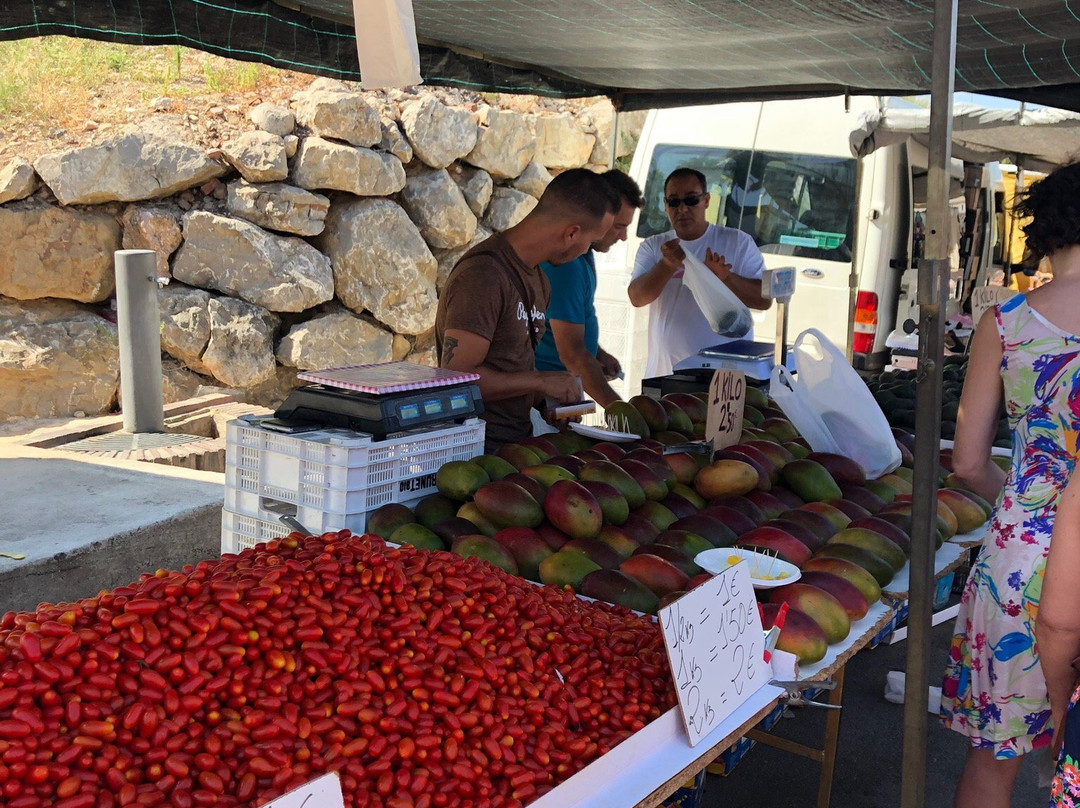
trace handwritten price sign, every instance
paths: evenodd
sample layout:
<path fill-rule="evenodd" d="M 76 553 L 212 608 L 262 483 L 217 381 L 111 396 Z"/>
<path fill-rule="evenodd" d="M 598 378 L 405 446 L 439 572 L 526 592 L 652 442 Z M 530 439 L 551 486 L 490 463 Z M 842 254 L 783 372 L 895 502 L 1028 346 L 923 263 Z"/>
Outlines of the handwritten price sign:
<path fill-rule="evenodd" d="M 710 384 L 705 435 L 705 441 L 712 440 L 713 450 L 719 450 L 738 443 L 742 432 L 745 396 L 745 377 L 743 372 L 732 370 L 717 370 Z"/>
<path fill-rule="evenodd" d="M 769 669 L 763 657 L 764 635 L 747 563 L 740 562 L 718 574 L 660 611 L 659 618 L 681 709 L 691 746 L 695 745 L 769 680 Z"/>
<path fill-rule="evenodd" d="M 313 779 L 304 785 L 290 791 L 265 804 L 260 808 L 344 808 L 343 795 L 338 774 L 334 771 Z"/>
<path fill-rule="evenodd" d="M 971 305 L 973 326 L 977 325 L 983 313 L 998 303 L 1009 299 L 1018 293 L 1014 289 L 992 286 L 984 286 L 973 289 L 971 296 Z"/>

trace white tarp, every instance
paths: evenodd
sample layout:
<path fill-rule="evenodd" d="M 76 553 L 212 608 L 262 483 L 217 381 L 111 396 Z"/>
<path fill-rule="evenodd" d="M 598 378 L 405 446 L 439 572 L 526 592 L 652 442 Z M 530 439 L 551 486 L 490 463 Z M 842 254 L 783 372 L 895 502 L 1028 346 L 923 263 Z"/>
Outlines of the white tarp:
<path fill-rule="evenodd" d="M 1027 169 L 1045 172 L 1080 158 L 1080 114 L 1049 108 L 1018 110 L 987 109 L 973 104 L 958 104 L 954 107 L 952 157 L 967 161 L 981 163 L 1006 160 L 1021 163 Z M 859 125 L 850 135 L 851 151 L 856 156 L 864 156 L 881 147 L 902 142 L 910 138 L 925 146 L 929 145 L 930 111 L 926 109 L 887 108 L 861 115 Z"/>

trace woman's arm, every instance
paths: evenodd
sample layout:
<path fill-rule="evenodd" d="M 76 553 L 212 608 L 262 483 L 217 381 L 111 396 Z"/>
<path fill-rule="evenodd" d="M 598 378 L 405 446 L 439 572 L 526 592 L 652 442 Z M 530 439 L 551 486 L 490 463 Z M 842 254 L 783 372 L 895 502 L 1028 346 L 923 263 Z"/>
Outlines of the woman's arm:
<path fill-rule="evenodd" d="M 1055 733 L 1060 732 L 1077 675 L 1071 663 L 1080 653 L 1080 539 L 1080 472 L 1073 475 L 1059 500 L 1035 626 L 1035 633 L 1039 658 L 1046 681 Z"/>
<path fill-rule="evenodd" d="M 1005 472 L 991 461 L 991 449 L 996 433 L 1003 393 L 1000 371 L 1002 353 L 994 309 L 988 309 L 981 318 L 974 335 L 957 415 L 952 458 L 953 471 L 962 484 L 991 503 L 995 502 L 1004 484 Z"/>

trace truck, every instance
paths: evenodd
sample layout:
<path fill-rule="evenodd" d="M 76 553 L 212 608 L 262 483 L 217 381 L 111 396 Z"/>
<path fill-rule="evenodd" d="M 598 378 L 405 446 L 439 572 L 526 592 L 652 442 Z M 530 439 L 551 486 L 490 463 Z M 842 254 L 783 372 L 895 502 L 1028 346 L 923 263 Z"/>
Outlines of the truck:
<path fill-rule="evenodd" d="M 627 241 L 598 258 L 598 307 L 603 346 L 623 361 L 626 393 L 638 393 L 645 361 L 647 310 L 630 308 L 625 292 L 641 240 L 670 229 L 663 202 L 663 181 L 674 168 L 689 166 L 706 175 L 710 197 L 706 218 L 713 223 L 742 230 L 754 237 L 768 268 L 795 267 L 796 290 L 787 308 L 789 340 L 806 328 L 815 327 L 847 353 L 855 369 L 874 373 L 889 364 L 888 336 L 909 314 L 922 238 L 919 227 L 926 202 L 927 149 L 913 140 L 879 148 L 862 158 L 854 157 L 849 143 L 863 113 L 882 109 L 886 99 L 870 96 L 721 104 L 649 111 L 629 171 L 644 191 L 645 203 L 631 226 Z M 952 311 L 957 312 L 965 289 L 987 274 L 995 232 L 992 185 L 986 165 L 968 172 L 968 197 L 965 201 L 965 166 L 955 159 L 950 190 L 956 214 Z M 776 340 L 777 305 L 767 311 L 754 313 L 754 339 L 768 343 Z M 966 242 L 961 238 L 971 209 L 983 208 L 975 238 Z"/>

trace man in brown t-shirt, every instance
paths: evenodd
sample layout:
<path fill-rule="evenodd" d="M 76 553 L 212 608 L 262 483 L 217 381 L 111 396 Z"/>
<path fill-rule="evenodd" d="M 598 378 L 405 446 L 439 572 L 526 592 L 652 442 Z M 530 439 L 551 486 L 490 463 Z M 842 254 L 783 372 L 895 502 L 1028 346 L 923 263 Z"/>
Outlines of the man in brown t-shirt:
<path fill-rule="evenodd" d="M 585 169 L 572 169 L 557 176 L 548 186 L 536 207 L 520 223 L 472 248 L 455 266 L 441 295 L 436 320 L 436 344 L 441 367 L 477 373 L 485 410 L 487 452 L 531 435 L 530 408 L 546 397 L 561 403 L 577 402 L 583 396 L 579 379 L 566 372 L 537 372 L 534 365 L 535 348 L 546 329 L 545 313 L 550 297 L 550 288 L 539 262 L 564 263 L 580 256 L 610 228 L 620 199 L 601 175 Z"/>

